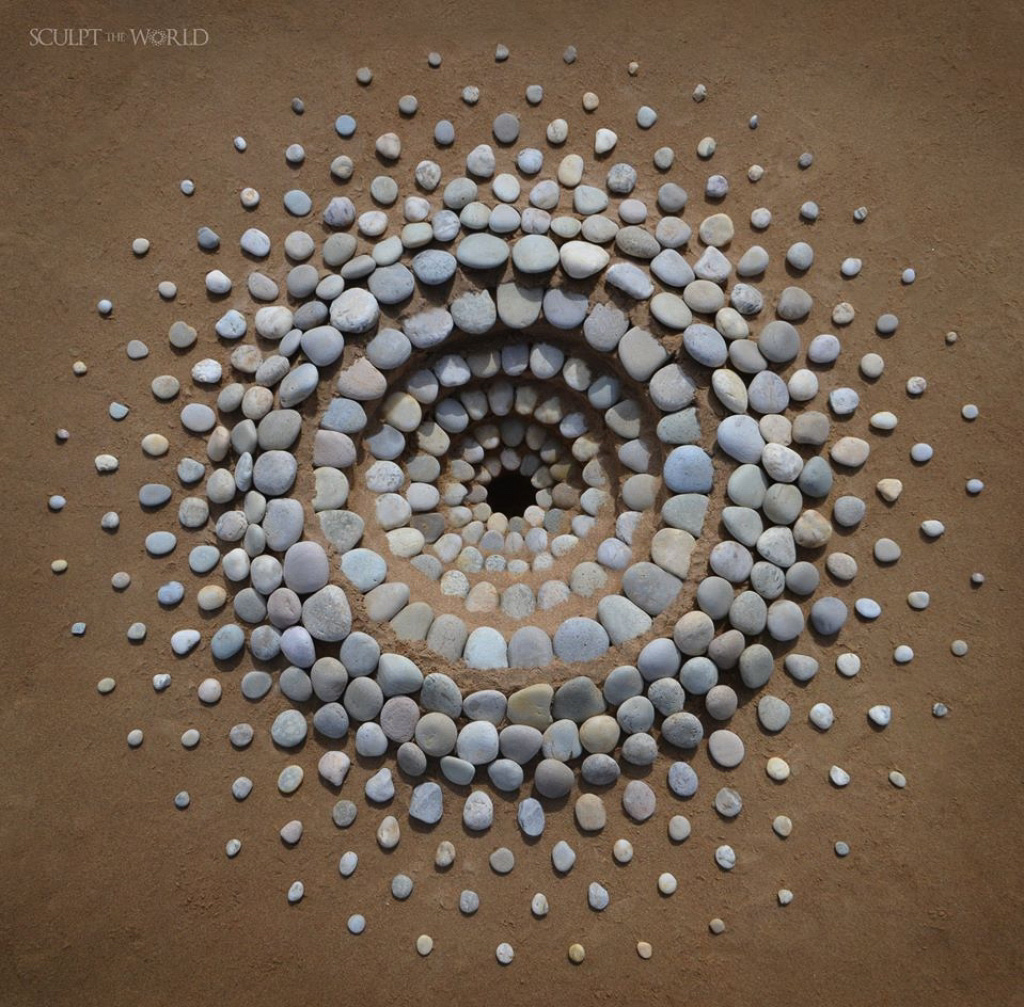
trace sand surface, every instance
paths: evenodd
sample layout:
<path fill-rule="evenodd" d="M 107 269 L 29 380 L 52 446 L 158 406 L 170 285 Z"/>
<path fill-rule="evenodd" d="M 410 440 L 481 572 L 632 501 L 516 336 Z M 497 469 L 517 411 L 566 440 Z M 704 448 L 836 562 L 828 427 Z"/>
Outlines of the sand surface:
<path fill-rule="evenodd" d="M 150 5 L 144 17 L 127 4 L 4 5 L 2 105 L 3 451 L 0 845 L 0 1000 L 5 1004 L 579 1003 L 1006 1004 L 1020 1002 L 1022 886 L 1019 573 L 1021 257 L 1021 9 L 1013 3 L 918 3 L 903 11 L 874 0 L 858 6 L 800 1 L 778 11 L 763 3 L 598 5 L 306 4 L 292 12 L 224 1 L 213 15 L 187 3 Z M 448 175 L 503 107 L 526 111 L 522 89 L 539 81 L 548 94 L 531 123 L 565 115 L 573 137 L 606 123 L 621 129 L 620 153 L 641 167 L 641 196 L 654 194 L 650 154 L 665 142 L 679 152 L 672 176 L 698 195 L 707 169 L 691 153 L 701 136 L 714 134 L 735 187 L 728 207 L 741 222 L 762 199 L 741 175 L 756 160 L 776 176 L 773 250 L 804 236 L 794 214 L 802 199 L 817 199 L 825 215 L 813 239 L 821 262 L 863 257 L 847 364 L 873 348 L 886 357 L 886 377 L 861 389 L 863 413 L 892 408 L 903 420 L 850 485 L 872 503 L 868 519 L 850 545 L 862 568 L 847 597 L 875 596 L 886 614 L 874 627 L 851 621 L 839 646 L 809 643 L 824 669 L 806 690 L 778 674 L 772 690 L 795 705 L 794 724 L 776 741 L 758 732 L 744 696 L 748 759 L 729 779 L 746 797 L 740 821 L 723 823 L 709 804 L 724 775 L 696 755 L 703 789 L 687 807 L 695 837 L 674 849 L 663 835 L 670 804 L 659 765 L 651 776 L 663 800 L 656 821 L 637 828 L 610 801 L 610 825 L 596 842 L 576 833 L 569 807 L 550 806 L 546 837 L 526 847 L 515 830 L 514 803 L 498 799 L 498 822 L 484 838 L 463 834 L 453 794 L 437 830 L 406 833 L 390 856 L 375 848 L 369 807 L 346 834 L 336 830 L 307 745 L 305 785 L 287 802 L 272 785 L 283 760 L 263 730 L 249 752 L 232 751 L 225 730 L 242 718 L 266 727 L 232 687 L 216 710 L 200 710 L 193 691 L 206 672 L 205 651 L 175 665 L 161 643 L 187 616 L 157 611 L 154 589 L 173 574 L 187 579 L 184 549 L 167 565 L 146 560 L 141 538 L 163 524 L 133 504 L 135 488 L 155 473 L 136 445 L 153 428 L 183 446 L 174 408 L 157 409 L 146 388 L 152 375 L 182 368 L 163 335 L 178 316 L 207 328 L 220 311 L 203 296 L 195 227 L 213 225 L 233 257 L 243 218 L 235 192 L 250 183 L 268 195 L 267 231 L 279 238 L 289 225 L 275 198 L 293 175 L 280 153 L 295 139 L 307 146 L 306 184 L 320 206 L 333 187 L 325 168 L 340 146 L 329 125 L 342 110 L 359 117 L 358 154 L 372 157 L 372 138 L 397 123 L 396 98 L 413 91 L 422 111 L 402 128 L 405 170 L 430 151 L 435 119 L 451 117 L 461 139 L 438 159 Z M 207 29 L 207 47 L 156 50 L 114 42 L 77 50 L 30 46 L 32 27 L 166 25 Z M 870 542 L 885 533 L 906 546 L 902 562 L 883 571 L 870 560 Z M 580 854 L 569 878 L 553 876 L 549 847 L 565 836 Z M 872 493 L 882 474 L 904 478 L 905 496 L 888 512 Z M 837 709 L 837 726 L 820 736 L 802 721 L 817 700 Z M 834 655 L 844 647 L 860 653 L 866 669 L 852 682 L 834 674 Z M 503 843 L 517 850 L 516 872 L 497 880 L 485 857 Z M 586 881 L 606 881 L 613 906 L 599 918 L 585 907 Z M 877 701 L 892 704 L 897 722 L 884 734 L 869 730 L 863 713 Z M 620 834 L 637 847 L 626 885 L 608 850 Z M 776 753 L 795 767 L 784 788 L 769 788 L 762 765 Z M 873 336 L 869 320 L 890 309 L 906 320 L 892 340 Z M 402 869 L 418 882 L 408 904 L 391 901 L 386 882 Z M 730 875 L 715 869 L 710 851 L 727 840 L 743 853 Z M 285 851 L 275 833 L 291 817 L 307 822 L 300 847 Z M 433 871 L 433 849 L 445 837 L 459 849 L 451 872 Z M 107 450 L 123 459 L 116 477 L 97 479 L 91 458 Z M 906 453 L 917 439 L 937 447 L 928 469 L 913 470 Z M 947 536 L 926 548 L 916 529 L 929 516 L 946 522 Z M 856 785 L 838 793 L 822 775 L 833 762 L 850 770 Z M 455 907 L 462 887 L 479 891 L 483 909 L 468 920 Z M 258 782 L 245 804 L 232 801 L 229 783 L 243 771 Z M 343 883 L 335 865 L 345 848 L 361 854 L 357 876 Z M 133 648 L 123 634 L 136 618 L 148 622 L 152 643 Z M 676 872 L 681 890 L 670 900 L 653 893 L 661 870 Z M 649 136 L 631 127 L 641 102 L 660 111 Z M 197 752 L 184 752 L 176 738 L 193 723 L 207 735 Z M 833 266 L 814 288 L 829 305 L 842 288 Z M 150 359 L 133 365 L 122 350 L 132 336 L 150 344 Z M 343 930 L 349 913 L 365 912 L 371 928 L 357 941 Z M 914 614 L 903 599 L 915 587 L 932 592 L 930 610 Z M 532 893 L 545 891 L 554 908 L 543 922 L 529 916 Z M 492 953 L 503 939 L 516 945 L 517 963 L 502 971 Z M 902 387 L 912 373 L 928 377 L 927 395 L 911 402 Z M 175 304 L 160 304 L 154 287 L 169 277 L 183 290 Z M 306 880 L 308 899 L 290 909 L 283 894 L 296 877 Z M 791 815 L 794 833 L 784 844 L 769 829 L 775 814 Z M 114 505 L 123 513 L 116 537 L 101 532 L 98 519 Z M 908 641 L 918 656 L 908 668 L 893 665 L 892 647 Z M 122 425 L 105 415 L 113 397 L 136 408 Z M 586 118 L 578 97 L 590 88 L 602 97 L 599 113 Z M 129 592 L 113 593 L 108 578 L 122 568 L 134 574 Z M 435 937 L 434 955 L 421 961 L 412 944 L 424 931 Z M 365 63 L 377 72 L 371 89 L 356 89 L 353 71 Z M 176 687 L 156 697 L 150 677 L 172 669 Z M 115 298 L 115 318 L 104 322 L 92 308 L 101 295 Z M 170 798 L 185 785 L 194 797 L 188 813 L 175 813 Z M 376 766 L 358 765 L 344 790 L 355 794 Z M 468 82 L 485 92 L 475 111 L 457 97 Z M 223 856 L 224 841 L 237 834 L 246 844 L 236 862 Z M 564 958 L 574 940 L 590 952 L 579 969 Z M 801 175 L 794 162 L 804 148 L 815 151 L 814 169 Z M 73 501 L 61 516 L 45 509 L 54 491 Z M 128 246 L 141 233 L 154 245 L 139 262 Z M 146 745 L 131 753 L 124 735 L 144 727 Z M 969 500 L 962 485 L 976 475 L 988 488 Z M 911 781 L 902 793 L 886 782 L 895 767 Z M 900 289 L 899 270 L 915 265 L 918 283 Z M 119 685 L 101 698 L 94 683 L 111 673 Z M 969 400 L 983 411 L 974 425 L 959 418 Z M 176 190 L 185 176 L 200 186 L 190 201 Z M 688 95 L 703 80 L 711 98 L 697 106 Z M 949 654 L 955 637 L 970 642 L 966 659 Z M 504 66 L 492 60 L 496 42 L 513 50 Z M 655 945 L 651 962 L 637 958 L 638 939 Z M 839 861 L 830 848 L 844 838 L 854 854 Z M 243 159 L 230 146 L 239 132 L 251 143 Z M 68 634 L 77 618 L 89 622 L 85 641 Z M 781 886 L 797 893 L 785 910 L 774 899 Z M 859 228 L 849 216 L 862 203 L 872 214 Z M 48 568 L 58 555 L 71 564 L 59 579 Z M 707 933 L 712 916 L 727 921 L 724 936 Z M 571 68 L 560 57 L 568 42 L 580 50 Z M 429 49 L 444 54 L 441 70 L 426 67 Z M 932 718 L 933 701 L 949 703 L 949 718 Z M 302 119 L 288 109 L 293 94 L 306 101 Z M 76 358 L 90 363 L 87 378 L 71 375 Z"/>

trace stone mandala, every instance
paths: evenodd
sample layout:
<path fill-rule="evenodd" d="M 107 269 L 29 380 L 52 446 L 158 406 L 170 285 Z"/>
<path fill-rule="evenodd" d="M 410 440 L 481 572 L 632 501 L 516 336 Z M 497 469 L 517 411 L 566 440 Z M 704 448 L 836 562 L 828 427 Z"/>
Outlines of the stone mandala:
<path fill-rule="evenodd" d="M 376 138 L 374 159 L 348 156 L 359 130 L 349 114 L 317 123 L 337 151 L 333 163 L 311 164 L 298 143 L 284 150 L 299 187 L 271 195 L 240 187 L 240 207 L 224 206 L 225 233 L 199 228 L 195 258 L 217 321 L 177 319 L 168 332 L 184 373 L 153 376 L 147 416 L 180 416 L 180 434 L 142 439 L 162 473 L 137 496 L 153 525 L 144 546 L 154 560 L 187 551 L 190 579 L 165 583 L 157 599 L 180 623 L 168 640 L 148 641 L 181 659 L 153 680 L 158 693 L 194 676 L 198 703 L 214 707 L 229 688 L 251 702 L 252 718 L 225 731 L 238 751 L 268 731 L 284 761 L 277 787 L 289 794 L 314 770 L 338 796 L 324 807 L 337 829 L 372 827 L 382 848 L 398 846 L 405 818 L 430 827 L 452 814 L 477 833 L 492 826 L 495 793 L 512 794 L 523 835 L 550 837 L 551 813 L 569 798 L 582 838 L 604 831 L 612 798 L 635 823 L 695 798 L 699 783 L 688 757 L 702 745 L 724 772 L 745 759 L 744 739 L 730 725 L 740 703 L 754 701 L 760 729 L 774 735 L 786 728 L 792 709 L 770 689 L 781 674 L 810 685 L 830 647 L 841 675 L 857 675 L 860 659 L 837 648 L 850 614 L 842 588 L 858 571 L 845 546 L 868 507 L 846 484 L 869 460 L 871 435 L 896 426 L 892 412 L 861 417 L 856 389 L 843 384 L 844 369 L 877 378 L 884 362 L 872 352 L 850 364 L 851 346 L 897 330 L 895 314 L 864 323 L 845 299 L 831 306 L 832 332 L 814 333 L 806 323 L 821 289 L 851 289 L 861 262 L 844 260 L 840 283 L 821 284 L 813 247 L 819 207 L 802 205 L 808 240 L 774 248 L 767 208 L 735 221 L 730 187 L 772 187 L 760 166 L 710 173 L 716 142 L 705 137 L 692 160 L 661 146 L 646 170 L 616 156 L 617 134 L 607 125 L 578 138 L 531 99 L 521 111 L 478 108 L 465 148 L 448 121 L 436 124 L 435 150 L 465 149 L 462 173 L 446 177 L 429 150 L 409 151 L 394 132 Z M 744 801 L 723 772 L 711 799 L 724 820 L 739 816 Z M 360 795 L 344 785 L 355 755 L 383 761 Z M 665 816 L 672 842 L 688 840 L 690 823 L 682 813 Z M 571 872 L 576 852 L 552 838 L 554 868 Z M 658 115 L 645 105 L 621 130 L 652 130 Z M 766 788 L 787 779 L 790 766 L 779 756 L 768 761 Z M 815 730 L 828 730 L 834 713 L 820 702 L 809 709 Z M 608 905 L 610 891 L 595 881 L 585 895 L 596 912 Z M 884 563 L 900 558 L 897 543 L 879 538 L 873 552 Z M 721 844 L 713 858 L 727 872 L 743 853 Z M 299 843 L 304 825 L 293 820 L 280 833 L 287 844 Z M 491 855 L 493 871 L 511 870 L 511 850 Z M 884 478 L 877 492 L 892 501 L 902 485 Z M 879 605 L 862 597 L 856 614 L 873 620 Z M 884 728 L 892 711 L 879 705 L 868 716 Z M 244 801 L 253 783 L 240 776 L 232 794 Z M 412 892 L 400 874 L 391 885 L 396 899 Z M 346 851 L 339 870 L 348 877 L 359 858 Z M 459 909 L 475 913 L 479 901 L 465 890 Z M 116 457 L 96 456 L 98 472 L 116 469 Z M 849 774 L 833 765 L 831 785 L 846 786 Z M 133 339 L 128 355 L 144 361 L 147 346 Z M 442 842 L 437 863 L 450 866 L 454 851 Z M 793 824 L 781 815 L 772 826 L 784 838 Z M 675 892 L 675 877 L 661 875 L 661 893 Z M 613 853 L 623 863 L 633 854 L 622 840 Z"/>

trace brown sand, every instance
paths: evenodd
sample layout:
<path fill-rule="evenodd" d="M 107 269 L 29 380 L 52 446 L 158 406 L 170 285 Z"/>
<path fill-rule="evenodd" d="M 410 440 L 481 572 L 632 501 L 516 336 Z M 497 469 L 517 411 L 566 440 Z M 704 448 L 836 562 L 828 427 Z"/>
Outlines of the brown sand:
<path fill-rule="evenodd" d="M 312 3 L 278 13 L 227 1 L 215 16 L 185 4 L 152 4 L 144 17 L 125 4 L 5 5 L 3 127 L 4 422 L 3 781 L 0 785 L 0 1003 L 33 1004 L 580 1002 L 1012 1004 L 1021 1001 L 1021 793 L 1019 541 L 1010 526 L 1019 478 L 1019 291 L 1022 13 L 1015 3 L 922 2 L 903 12 L 877 0 L 858 6 L 801 2 L 773 12 L 766 4 L 595 6 L 552 4 L 362 6 Z M 308 750 L 306 785 L 286 802 L 272 785 L 282 761 L 263 732 L 246 754 L 226 745 L 225 726 L 248 716 L 234 688 L 215 711 L 197 709 L 204 655 L 172 667 L 161 642 L 186 616 L 154 612 L 153 591 L 172 574 L 187 578 L 184 549 L 167 565 L 142 556 L 141 536 L 160 524 L 131 505 L 135 487 L 158 471 L 136 448 L 141 433 L 160 428 L 180 444 L 171 409 L 155 410 L 144 382 L 176 367 L 162 333 L 175 317 L 212 320 L 191 235 L 201 222 L 221 230 L 229 256 L 241 227 L 237 183 L 262 189 L 275 237 L 286 224 L 275 200 L 289 176 L 280 148 L 301 138 L 317 205 L 327 193 L 332 117 L 347 108 L 359 117 L 359 156 L 390 123 L 400 93 L 417 93 L 422 113 L 401 129 L 408 152 L 426 151 L 434 119 L 448 113 L 460 131 L 459 157 L 500 107 L 522 108 L 522 88 L 536 81 L 549 93 L 534 122 L 565 112 L 573 137 L 602 123 L 626 124 L 643 101 L 662 114 L 649 136 L 622 127 L 620 153 L 640 166 L 650 194 L 649 153 L 663 142 L 678 148 L 677 177 L 695 194 L 706 172 L 691 155 L 698 138 L 713 132 L 734 183 L 737 221 L 760 201 L 740 174 L 755 159 L 779 176 L 770 249 L 803 236 L 790 211 L 814 197 L 827 215 L 812 239 L 822 263 L 857 253 L 869 264 L 855 288 L 859 318 L 845 366 L 874 347 L 887 358 L 886 377 L 862 389 L 863 413 L 892 407 L 904 420 L 851 485 L 873 502 L 862 532 L 850 541 L 863 571 L 846 597 L 876 596 L 886 616 L 874 629 L 851 624 L 842 642 L 862 655 L 866 670 L 851 683 L 831 672 L 836 647 L 813 648 L 825 667 L 808 690 L 780 680 L 772 689 L 795 704 L 795 722 L 776 742 L 747 729 L 749 758 L 731 777 L 747 801 L 739 822 L 722 824 L 707 805 L 722 775 L 695 758 L 704 786 L 689 807 L 694 839 L 670 850 L 663 832 L 669 798 L 646 828 L 614 822 L 596 844 L 576 835 L 568 809 L 551 812 L 546 838 L 529 848 L 517 838 L 510 802 L 484 839 L 461 834 L 454 797 L 438 830 L 407 833 L 390 857 L 374 847 L 367 808 L 347 834 L 326 821 L 333 798 L 316 780 Z M 31 27 L 167 25 L 208 29 L 205 49 L 155 51 L 118 43 L 80 50 L 31 48 Z M 873 566 L 868 543 L 883 533 L 905 544 L 905 558 L 891 571 Z M 569 879 L 552 876 L 548 849 L 564 834 L 581 854 Z M 517 871 L 498 882 L 486 868 L 486 854 L 504 842 L 518 851 Z M 871 487 L 885 473 L 904 477 L 905 497 L 886 514 Z M 826 736 L 801 723 L 808 705 L 830 701 L 840 717 Z M 598 919 L 581 896 L 590 878 L 610 884 L 613 906 Z M 418 890 L 406 905 L 392 902 L 384 881 L 401 869 L 414 874 Z M 906 320 L 895 339 L 873 337 L 868 320 L 892 307 Z M 761 768 L 772 753 L 790 759 L 794 777 L 771 791 Z M 619 834 L 633 839 L 638 858 L 625 872 L 612 866 L 607 849 Z M 741 851 L 741 865 L 728 876 L 713 867 L 711 849 L 728 839 Z M 429 866 L 439 838 L 454 839 L 460 859 L 446 876 Z M 895 726 L 874 735 L 862 715 L 876 701 L 894 706 Z M 91 457 L 104 449 L 122 457 L 121 472 L 103 481 L 91 474 Z M 308 828 L 297 850 L 283 850 L 275 830 L 295 816 Z M 938 448 L 927 470 L 910 470 L 906 451 L 919 438 Z M 945 539 L 924 548 L 916 526 L 931 515 L 947 522 Z M 470 921 L 454 909 L 463 886 L 479 890 L 484 909 Z M 258 781 L 245 805 L 231 801 L 229 782 L 243 771 Z M 833 761 L 851 771 L 855 784 L 840 794 L 823 781 Z M 362 855 L 357 876 L 342 883 L 336 858 L 349 847 Z M 682 881 L 674 899 L 657 899 L 653 882 L 667 868 Z M 135 618 L 149 622 L 152 643 L 135 649 L 123 634 Z M 198 752 L 183 752 L 176 738 L 191 723 L 208 732 Z M 136 334 L 153 350 L 146 364 L 130 364 L 122 348 Z M 932 608 L 915 615 L 902 600 L 912 587 L 932 591 Z M 169 276 L 183 289 L 176 305 L 158 304 L 154 285 Z M 914 372 L 928 376 L 928 394 L 910 403 L 901 385 Z M 544 922 L 529 918 L 532 892 L 545 890 L 554 909 Z M 768 828 L 776 813 L 791 813 L 795 833 L 783 844 Z M 124 520 L 116 537 L 99 531 L 99 515 L 116 504 Z M 357 941 L 343 931 L 350 912 L 365 912 L 371 928 Z M 909 640 L 918 656 L 908 668 L 892 666 L 892 646 Z M 516 945 L 517 963 L 500 971 L 492 951 L 504 939 Z M 307 901 L 289 909 L 283 894 L 296 877 L 307 881 Z M 355 92 L 353 70 L 365 62 L 377 70 L 372 89 Z M 586 120 L 577 99 L 588 88 L 601 94 L 601 112 Z M 137 408 L 118 426 L 104 414 L 114 396 Z M 134 262 L 127 245 L 139 233 L 155 242 L 146 260 Z M 115 569 L 133 571 L 132 589 L 118 596 L 107 585 Z M 432 957 L 420 961 L 411 945 L 425 931 L 437 941 Z M 186 815 L 172 811 L 171 796 L 187 785 L 195 801 Z M 578 939 L 590 952 L 581 968 L 566 963 L 566 947 Z M 469 81 L 485 90 L 477 111 L 457 100 Z M 155 697 L 150 675 L 171 668 L 175 687 Z M 117 317 L 104 323 L 92 305 L 112 291 Z M 895 278 L 907 262 L 918 267 L 918 284 L 901 291 Z M 123 737 L 135 725 L 147 730 L 144 748 L 129 753 Z M 817 154 L 813 171 L 801 177 L 793 162 L 805 147 Z M 980 499 L 966 500 L 961 487 L 973 475 L 988 484 Z M 246 844 L 235 863 L 224 858 L 223 842 L 237 834 Z M 98 697 L 94 682 L 109 672 L 119 681 L 112 697 Z M 69 495 L 64 515 L 46 513 L 51 491 Z M 425 53 L 435 47 L 446 57 L 441 71 L 427 70 Z M 839 278 L 818 277 L 824 301 L 839 292 Z M 958 418 L 965 401 L 982 405 L 975 425 Z M 911 780 L 899 793 L 885 779 L 894 766 Z M 357 792 L 371 768 L 355 768 L 344 792 Z M 74 379 L 69 365 L 80 356 L 91 364 L 88 378 Z M 967 659 L 950 657 L 953 637 L 971 642 Z M 200 184 L 189 202 L 176 189 L 186 175 Z M 688 96 L 699 80 L 712 96 L 699 107 Z M 859 229 L 849 212 L 864 202 L 873 212 Z M 74 619 L 90 624 L 86 641 L 67 635 Z M 504 67 L 492 62 L 497 41 L 513 49 Z M 237 132 L 251 141 L 243 160 L 230 147 Z M 839 837 L 854 849 L 844 862 L 830 852 Z M 774 903 L 780 886 L 797 893 L 788 909 Z M 57 555 L 71 562 L 61 579 L 47 569 Z M 638 939 L 655 945 L 650 963 L 636 957 Z M 287 108 L 293 94 L 307 101 L 303 120 Z M 930 716 L 936 699 L 952 707 L 945 722 Z M 560 60 L 569 41 L 580 47 L 574 67 Z M 715 915 L 730 927 L 716 939 L 706 929 Z M 52 439 L 59 425 L 74 435 L 62 449 Z M 989 578 L 978 591 L 967 580 L 976 568 Z"/>

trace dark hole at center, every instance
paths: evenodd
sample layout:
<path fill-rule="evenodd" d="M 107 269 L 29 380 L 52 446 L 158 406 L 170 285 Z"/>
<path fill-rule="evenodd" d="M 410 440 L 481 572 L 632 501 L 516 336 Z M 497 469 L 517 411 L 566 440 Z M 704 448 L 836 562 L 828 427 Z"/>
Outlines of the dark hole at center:
<path fill-rule="evenodd" d="M 536 502 L 536 491 L 527 477 L 516 471 L 503 471 L 494 478 L 487 487 L 487 500 L 493 513 L 501 513 L 508 517 L 522 516 L 527 508 Z"/>

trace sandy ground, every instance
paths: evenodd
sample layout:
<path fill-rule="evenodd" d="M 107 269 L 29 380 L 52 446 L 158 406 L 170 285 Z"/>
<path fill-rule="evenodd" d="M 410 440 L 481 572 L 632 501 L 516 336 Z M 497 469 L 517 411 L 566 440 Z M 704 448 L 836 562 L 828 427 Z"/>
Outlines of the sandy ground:
<path fill-rule="evenodd" d="M 1020 195 L 1022 11 L 1013 3 L 920 3 L 901 12 L 875 0 L 863 5 L 734 3 L 693 7 L 552 4 L 364 6 L 311 3 L 279 15 L 228 1 L 214 15 L 187 4 L 152 4 L 144 17 L 125 5 L 4 5 L 2 51 L 4 351 L 2 421 L 4 472 L 0 832 L 0 1001 L 6 1004 L 359 1003 L 583 1002 L 1008 1004 L 1021 1001 L 1021 801 L 1019 542 L 1013 517 L 1020 469 Z M 460 132 L 459 156 L 535 81 L 549 91 L 536 122 L 564 113 L 575 136 L 606 121 L 624 126 L 621 153 L 643 167 L 662 142 L 678 148 L 677 177 L 694 193 L 707 172 L 691 154 L 698 138 L 713 132 L 736 183 L 736 220 L 759 203 L 741 173 L 755 159 L 779 176 L 779 207 L 814 197 L 826 213 L 813 241 L 823 262 L 857 253 L 869 264 L 857 289 L 856 355 L 877 348 L 888 361 L 883 381 L 861 386 L 864 413 L 891 407 L 905 419 L 850 485 L 873 503 L 852 548 L 863 570 L 847 596 L 875 596 L 887 611 L 876 627 L 851 623 L 842 643 L 862 656 L 866 670 L 852 682 L 831 671 L 837 647 L 817 647 L 824 670 L 805 691 L 787 679 L 772 688 L 795 705 L 795 723 L 774 742 L 748 726 L 748 759 L 730 778 L 747 799 L 742 819 L 727 825 L 708 806 L 721 775 L 696 756 L 704 787 L 688 808 L 695 838 L 676 849 L 664 837 L 668 798 L 648 827 L 628 825 L 615 810 L 600 841 L 576 835 L 569 808 L 551 808 L 545 839 L 523 846 L 507 801 L 486 838 L 463 835 L 452 796 L 439 829 L 407 833 L 390 857 L 375 849 L 368 807 L 347 834 L 329 824 L 330 796 L 307 765 L 307 784 L 286 803 L 272 784 L 282 760 L 263 735 L 246 754 L 230 750 L 225 727 L 247 716 L 234 689 L 215 711 L 197 709 L 203 657 L 173 667 L 176 688 L 156 698 L 150 675 L 170 666 L 160 642 L 184 617 L 155 611 L 154 589 L 171 574 L 187 574 L 184 553 L 165 566 L 145 560 L 141 537 L 161 523 L 131 505 L 135 487 L 156 472 L 136 448 L 148 428 L 179 438 L 170 410 L 157 411 L 145 383 L 175 365 L 163 334 L 177 316 L 212 321 L 191 236 L 205 222 L 231 237 L 239 230 L 238 185 L 279 193 L 290 178 L 279 149 L 300 139 L 320 174 L 309 183 L 319 205 L 331 186 L 323 168 L 338 145 L 329 125 L 343 109 L 359 116 L 359 153 L 394 122 L 397 96 L 417 93 L 422 112 L 401 129 L 408 151 L 426 151 L 434 120 L 448 114 Z M 207 29 L 207 47 L 158 51 L 120 42 L 74 50 L 31 46 L 30 28 L 164 26 Z M 888 571 L 870 561 L 870 541 L 884 533 L 905 544 L 904 560 Z M 569 878 L 554 878 L 548 850 L 565 835 L 581 854 Z M 517 871 L 500 881 L 487 871 L 486 854 L 504 843 L 518 851 Z M 886 512 L 871 487 L 885 473 L 905 478 L 905 498 Z M 822 736 L 801 722 L 813 701 L 832 702 L 840 719 Z M 784 754 L 795 770 L 785 788 L 769 789 L 761 768 L 770 754 Z M 862 714 L 873 702 L 890 702 L 898 719 L 887 733 L 871 733 Z M 392 902 L 385 881 L 401 869 L 414 875 L 418 890 L 407 904 Z M 582 895 L 590 878 L 613 888 L 613 906 L 598 918 Z M 460 857 L 451 873 L 434 872 L 431 855 L 440 838 L 454 839 Z M 867 321 L 889 308 L 906 320 L 892 340 L 878 340 Z M 612 865 L 607 848 L 621 834 L 638 849 L 628 874 Z M 300 847 L 284 851 L 275 831 L 293 816 L 308 824 Z M 726 876 L 709 855 L 724 840 L 741 849 L 741 866 Z M 662 114 L 649 137 L 625 126 L 643 101 Z M 933 463 L 915 472 L 906 461 L 910 444 L 924 438 L 937 446 Z M 123 468 L 108 481 L 90 474 L 98 451 L 118 453 Z M 480 891 L 483 910 L 467 920 L 454 907 L 463 886 Z M 941 543 L 925 547 L 916 527 L 934 515 L 949 528 Z M 251 799 L 236 806 L 228 785 L 242 771 L 258 780 Z M 823 779 L 833 761 L 851 771 L 855 786 L 837 793 Z M 803 235 L 790 212 L 771 233 L 773 249 Z M 666 868 L 682 880 L 674 899 L 657 899 L 653 881 Z M 358 875 L 344 884 L 335 871 L 340 851 L 361 853 Z M 192 722 L 209 733 L 198 751 L 185 753 L 176 738 Z M 123 632 L 137 618 L 148 622 L 153 643 L 134 649 Z M 139 366 L 122 353 L 132 335 L 146 339 L 153 354 Z M 903 600 L 913 587 L 932 591 L 932 608 L 915 615 Z M 182 288 L 176 305 L 159 304 L 154 285 L 169 276 Z M 124 519 L 116 537 L 100 532 L 99 515 L 118 504 Z M 928 376 L 928 394 L 911 403 L 902 382 L 916 372 Z M 554 907 L 544 922 L 530 919 L 529 900 L 543 889 Z M 492 949 L 504 939 L 517 946 L 516 965 L 499 970 Z M 768 827 L 778 812 L 794 818 L 794 835 L 782 844 Z M 601 94 L 601 112 L 585 120 L 578 96 L 589 88 Z M 121 426 L 105 416 L 112 397 L 137 407 Z M 118 304 L 114 320 L 100 321 L 92 307 L 108 291 Z M 435 954 L 421 961 L 411 947 L 419 932 L 435 936 Z M 918 652 L 909 668 L 895 667 L 891 649 L 906 641 Z M 137 263 L 127 247 L 138 233 L 154 241 L 149 257 Z M 119 568 L 134 572 L 132 589 L 116 596 L 108 579 Z M 173 812 L 170 797 L 185 784 L 195 800 L 187 814 Z M 290 909 L 283 893 L 300 876 L 311 895 Z M 355 89 L 354 69 L 365 62 L 377 70 L 370 90 Z M 359 910 L 372 924 L 357 942 L 343 924 Z M 485 90 L 477 111 L 457 99 L 466 82 Z M 808 147 L 817 154 L 813 171 L 800 177 L 794 158 Z M 980 499 L 966 499 L 962 483 L 976 475 L 988 484 Z M 591 952 L 580 969 L 564 959 L 576 939 Z M 99 697 L 94 683 L 107 673 L 119 680 L 113 696 Z M 59 517 L 45 510 L 52 491 L 73 501 Z M 130 753 L 123 738 L 141 724 L 148 740 Z M 86 640 L 72 640 L 67 627 L 79 617 L 90 624 Z M 222 851 L 234 834 L 247 844 L 234 863 Z M 897 272 L 911 262 L 920 280 L 901 290 Z M 911 780 L 902 793 L 885 781 L 894 766 Z M 356 766 L 345 793 L 356 791 L 373 767 Z M 958 417 L 968 400 L 983 410 L 973 426 Z M 176 189 L 186 175 L 200 184 L 189 202 Z M 251 141 L 243 162 L 230 146 L 237 132 Z M 849 213 L 864 202 L 873 214 L 859 229 Z M 699 80 L 712 96 L 699 107 L 688 96 Z M 950 656 L 954 637 L 970 641 L 968 658 Z M 780 910 L 774 892 L 785 885 L 797 900 Z M 492 61 L 496 42 L 513 49 L 505 66 Z M 718 915 L 730 929 L 713 939 L 706 923 Z M 652 941 L 654 960 L 637 958 L 636 940 Z M 824 300 L 839 292 L 839 279 L 820 279 Z M 836 838 L 854 848 L 845 861 L 830 852 Z M 48 571 L 57 555 L 71 562 L 63 578 Z M 428 49 L 444 53 L 441 71 L 427 69 Z M 288 110 L 293 94 L 307 102 L 302 120 Z M 580 48 L 575 66 L 560 60 L 568 42 Z M 944 722 L 930 715 L 936 699 L 952 709 Z M 75 358 L 90 362 L 86 379 L 71 376 Z M 74 435 L 64 448 L 53 441 L 59 425 Z"/>

